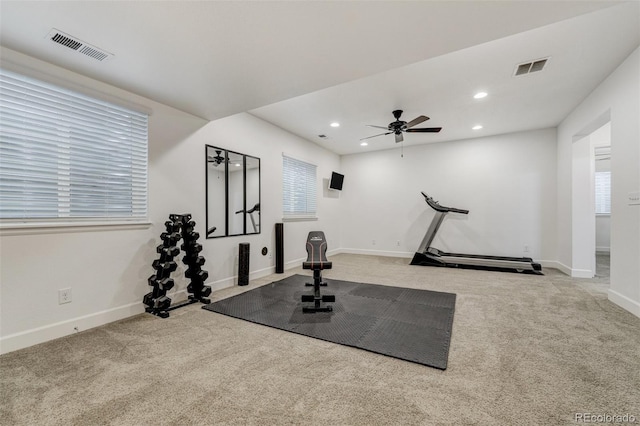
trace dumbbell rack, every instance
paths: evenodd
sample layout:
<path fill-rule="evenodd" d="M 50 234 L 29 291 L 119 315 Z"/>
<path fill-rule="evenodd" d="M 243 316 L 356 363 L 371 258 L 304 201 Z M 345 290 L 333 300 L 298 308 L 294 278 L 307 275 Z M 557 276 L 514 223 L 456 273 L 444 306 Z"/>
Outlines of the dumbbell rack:
<path fill-rule="evenodd" d="M 202 250 L 202 245 L 198 243 L 199 233 L 195 232 L 195 223 L 191 218 L 191 214 L 171 214 L 165 223 L 166 231 L 161 234 L 162 244 L 157 246 L 156 251 L 160 254 L 160 258 L 155 260 L 151 265 L 157 272 L 148 278 L 148 284 L 152 287 L 152 291 L 144 296 L 143 302 L 146 306 L 145 311 L 154 315 L 164 318 L 169 317 L 169 311 L 198 302 L 205 303 L 210 303 L 210 299 L 206 298 L 211 294 L 211 287 L 203 285 L 208 277 L 208 272 L 200 268 L 205 262 L 205 258 L 199 255 Z M 175 283 L 170 274 L 177 269 L 177 263 L 172 259 L 180 253 L 180 248 L 186 253 L 182 260 L 188 268 L 185 272 L 185 277 L 190 279 L 186 292 L 191 293 L 186 301 L 172 306 L 170 298 L 166 296 L 167 291 L 174 287 Z M 184 243 L 178 249 L 177 244 L 181 238 Z"/>

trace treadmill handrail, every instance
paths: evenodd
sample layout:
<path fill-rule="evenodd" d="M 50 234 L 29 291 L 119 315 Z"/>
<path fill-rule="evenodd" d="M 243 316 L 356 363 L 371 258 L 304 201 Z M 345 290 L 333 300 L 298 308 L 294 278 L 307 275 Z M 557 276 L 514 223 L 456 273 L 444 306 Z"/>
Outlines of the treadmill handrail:
<path fill-rule="evenodd" d="M 435 210 L 444 213 L 451 212 L 463 214 L 468 214 L 470 210 L 459 209 L 450 207 L 446 207 L 441 205 L 431 197 L 423 192 L 421 192 L 424 197 L 427 204 Z"/>

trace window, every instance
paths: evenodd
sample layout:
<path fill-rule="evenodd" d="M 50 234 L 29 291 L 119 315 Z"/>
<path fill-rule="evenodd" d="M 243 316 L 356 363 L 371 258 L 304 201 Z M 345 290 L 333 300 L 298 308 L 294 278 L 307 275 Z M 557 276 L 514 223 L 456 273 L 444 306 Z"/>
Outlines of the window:
<path fill-rule="evenodd" d="M 283 156 L 283 211 L 284 219 L 316 219 L 316 166 L 287 156 Z"/>
<path fill-rule="evenodd" d="M 610 192 L 611 172 L 607 171 L 608 172 L 595 172 L 595 206 L 596 214 L 610 214 L 611 196 Z"/>
<path fill-rule="evenodd" d="M 4 222 L 47 221 L 62 220 L 66 222 L 116 220 L 144 221 L 147 216 L 147 165 L 148 115 L 135 111 L 9 71 L 0 69 L 0 217 Z"/>

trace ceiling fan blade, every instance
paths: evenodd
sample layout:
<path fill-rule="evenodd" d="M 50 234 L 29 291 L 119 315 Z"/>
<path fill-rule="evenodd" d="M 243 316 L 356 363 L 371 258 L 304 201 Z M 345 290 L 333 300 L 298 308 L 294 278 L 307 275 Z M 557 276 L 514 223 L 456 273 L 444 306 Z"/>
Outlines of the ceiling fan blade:
<path fill-rule="evenodd" d="M 388 127 L 373 125 L 367 125 L 365 126 L 376 128 L 387 130 L 388 130 Z"/>
<path fill-rule="evenodd" d="M 403 141 L 403 137 L 402 133 L 395 133 L 395 142 L 398 143 Z"/>
<path fill-rule="evenodd" d="M 388 133 L 384 133 L 371 136 L 359 139 L 362 140 L 368 139 L 379 136 L 386 135 L 393 133 L 394 132 L 386 132 Z"/>
<path fill-rule="evenodd" d="M 406 129 L 410 128 L 425 121 L 429 120 L 429 117 L 422 115 L 415 118 L 415 119 L 407 123 L 406 122 L 405 129 Z"/>
<path fill-rule="evenodd" d="M 440 127 L 435 127 L 431 128 L 421 128 L 411 129 L 407 129 L 406 132 L 426 132 L 435 133 L 440 132 L 442 128 Z"/>

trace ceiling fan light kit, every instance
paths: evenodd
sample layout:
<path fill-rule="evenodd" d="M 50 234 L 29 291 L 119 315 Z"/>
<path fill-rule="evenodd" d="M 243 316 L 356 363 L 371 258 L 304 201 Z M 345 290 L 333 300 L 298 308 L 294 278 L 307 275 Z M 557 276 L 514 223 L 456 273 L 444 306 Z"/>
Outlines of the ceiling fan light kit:
<path fill-rule="evenodd" d="M 403 133 L 407 132 L 432 133 L 441 132 L 442 127 L 416 128 L 413 127 L 423 122 L 429 120 L 429 117 L 422 115 L 408 122 L 400 120 L 403 110 L 394 110 L 392 113 L 396 120 L 390 123 L 387 127 L 372 125 L 367 126 L 377 128 L 389 130 L 386 132 L 360 139 L 363 140 L 383 135 L 394 134 L 396 144 L 404 141 Z"/>

